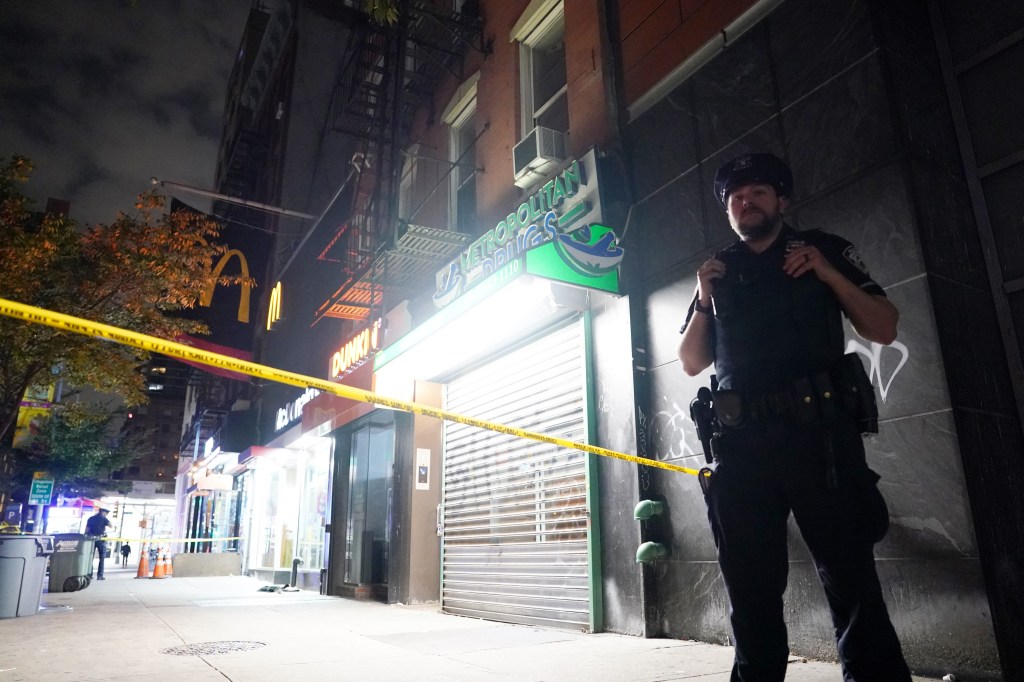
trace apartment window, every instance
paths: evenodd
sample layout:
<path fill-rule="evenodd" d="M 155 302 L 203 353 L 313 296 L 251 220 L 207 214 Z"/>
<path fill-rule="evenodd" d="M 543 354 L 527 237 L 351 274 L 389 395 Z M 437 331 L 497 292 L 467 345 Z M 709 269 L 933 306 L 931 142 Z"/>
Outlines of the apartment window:
<path fill-rule="evenodd" d="M 565 28 L 563 6 L 561 2 L 553 4 L 545 2 L 538 5 L 533 12 L 523 16 L 513 31 L 513 38 L 520 41 L 520 61 L 522 113 L 522 135 L 526 136 L 535 126 L 541 126 L 565 133 L 569 131 L 565 45 L 564 40 Z"/>
<path fill-rule="evenodd" d="M 420 145 L 414 144 L 408 149 L 404 161 L 400 184 L 398 214 L 402 219 L 410 219 L 411 213 L 417 209 L 415 201 L 415 190 L 418 165 L 418 157 Z"/>
<path fill-rule="evenodd" d="M 453 223 L 457 231 L 463 233 L 474 233 L 476 228 L 476 178 L 475 167 L 476 112 L 474 99 L 472 106 L 451 129 L 451 141 L 452 163 L 457 163 L 452 172 L 454 196 L 453 200 L 454 216 Z"/>
<path fill-rule="evenodd" d="M 478 71 L 461 85 L 442 115 L 442 120 L 450 127 L 449 160 L 453 165 L 450 175 L 450 223 L 453 229 L 461 233 L 475 234 L 479 228 L 476 218 L 476 154 L 475 145 L 477 137 L 476 97 L 479 74 Z"/>

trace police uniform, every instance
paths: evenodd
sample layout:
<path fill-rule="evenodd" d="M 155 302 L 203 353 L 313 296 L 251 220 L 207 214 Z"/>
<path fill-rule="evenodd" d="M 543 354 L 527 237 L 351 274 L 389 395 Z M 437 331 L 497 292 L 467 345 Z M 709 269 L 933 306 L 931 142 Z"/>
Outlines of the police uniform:
<path fill-rule="evenodd" d="M 870 294 L 884 295 L 846 239 L 819 231 L 797 231 L 785 224 L 777 238 L 763 253 L 755 253 L 740 240 L 714 256 L 726 264 L 724 277 L 714 280 L 712 342 L 718 390 L 715 395 L 716 411 L 724 423 L 715 442 L 718 462 L 707 491 L 709 520 L 717 546 L 720 567 L 730 599 L 735 652 L 732 680 L 782 680 L 785 676 L 789 648 L 782 607 L 788 572 L 787 521 L 791 512 L 811 553 L 830 608 L 845 681 L 863 682 L 909 681 L 910 676 L 884 602 L 874 563 L 873 546 L 888 530 L 888 511 L 876 485 L 878 477 L 867 465 L 861 435 L 863 428 L 845 367 L 842 310 L 833 292 L 811 271 L 795 279 L 782 270 L 787 250 L 811 244 L 846 277 Z M 750 155 L 723 167 L 716 178 L 716 196 L 724 207 L 731 188 L 753 182 L 772 184 L 780 196 L 789 196 L 792 180 L 789 169 L 773 155 Z M 695 296 L 682 329 L 688 325 L 698 302 Z"/>
<path fill-rule="evenodd" d="M 87 520 L 85 531 L 87 535 L 95 537 L 95 547 L 99 554 L 99 562 L 97 570 L 97 580 L 105 580 L 104 572 L 106 553 L 106 542 L 103 538 L 106 534 L 106 528 L 113 525 L 104 515 L 108 510 L 100 509 Z"/>

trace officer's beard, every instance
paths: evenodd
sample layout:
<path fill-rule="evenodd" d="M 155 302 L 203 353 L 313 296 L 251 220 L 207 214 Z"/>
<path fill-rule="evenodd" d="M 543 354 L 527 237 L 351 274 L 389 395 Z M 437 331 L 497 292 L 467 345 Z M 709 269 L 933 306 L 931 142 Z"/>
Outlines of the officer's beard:
<path fill-rule="evenodd" d="M 769 213 L 763 212 L 758 209 L 750 209 L 750 212 L 760 215 L 760 219 L 755 221 L 745 221 L 742 219 L 734 221 L 732 226 L 734 230 L 740 237 L 744 241 L 759 241 L 768 237 L 781 223 L 781 215 L 778 211 L 773 211 Z"/>

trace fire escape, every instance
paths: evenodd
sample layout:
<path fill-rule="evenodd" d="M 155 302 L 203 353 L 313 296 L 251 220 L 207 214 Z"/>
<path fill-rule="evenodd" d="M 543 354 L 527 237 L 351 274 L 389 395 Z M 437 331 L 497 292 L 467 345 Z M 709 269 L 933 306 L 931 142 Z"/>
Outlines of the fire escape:
<path fill-rule="evenodd" d="M 292 16 L 286 3 L 281 3 L 272 13 L 254 6 L 247 22 L 239 59 L 234 66 L 229 82 L 221 147 L 219 152 L 216 184 L 219 192 L 235 198 L 253 200 L 266 200 L 259 192 L 263 185 L 272 141 L 266 132 L 260 129 L 259 117 L 265 106 L 271 84 L 271 75 L 283 52 L 287 35 L 292 29 Z M 214 213 L 246 222 L 263 219 L 264 215 L 240 208 L 235 204 L 217 202 Z"/>
<path fill-rule="evenodd" d="M 332 130 L 352 136 L 361 143 L 361 171 L 354 193 L 352 214 L 321 253 L 320 259 L 340 263 L 343 275 L 338 288 L 316 312 L 316 319 L 327 317 L 364 321 L 382 315 L 392 304 L 419 295 L 433 286 L 434 274 L 464 248 L 469 236 L 450 230 L 407 223 L 398 216 L 398 196 L 404 159 L 402 153 L 409 143 L 412 120 L 418 110 L 433 107 L 432 94 L 438 82 L 448 73 L 461 81 L 463 57 L 470 48 L 482 51 L 481 22 L 473 9 L 477 3 L 464 2 L 462 12 L 450 11 L 429 0 L 400 0 L 398 22 L 392 26 L 381 26 L 356 9 L 344 14 L 354 36 L 345 55 L 332 106 Z"/>

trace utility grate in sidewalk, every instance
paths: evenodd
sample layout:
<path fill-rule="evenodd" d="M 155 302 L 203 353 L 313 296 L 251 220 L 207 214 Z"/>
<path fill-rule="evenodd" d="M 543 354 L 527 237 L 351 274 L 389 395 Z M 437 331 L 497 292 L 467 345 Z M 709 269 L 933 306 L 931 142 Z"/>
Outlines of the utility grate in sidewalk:
<path fill-rule="evenodd" d="M 264 642 L 248 641 L 216 641 L 176 646 L 163 649 L 160 653 L 179 656 L 205 656 L 255 650 L 266 646 Z"/>

